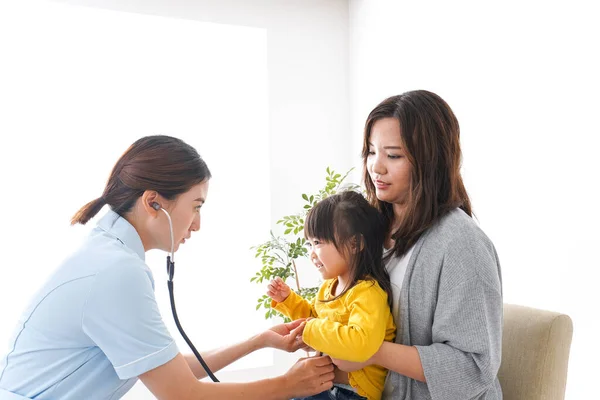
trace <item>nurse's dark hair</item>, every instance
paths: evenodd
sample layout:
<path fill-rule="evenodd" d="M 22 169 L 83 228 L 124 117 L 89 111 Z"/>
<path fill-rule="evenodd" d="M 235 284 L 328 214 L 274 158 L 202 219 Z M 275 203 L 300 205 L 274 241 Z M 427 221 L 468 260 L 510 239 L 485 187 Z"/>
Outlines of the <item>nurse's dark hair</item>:
<path fill-rule="evenodd" d="M 85 224 L 99 212 L 107 203 L 113 211 L 122 216 L 129 212 L 137 200 L 147 190 L 154 190 L 168 200 L 174 200 L 178 195 L 186 192 L 195 185 L 211 178 L 211 174 L 205 162 L 194 148 L 178 138 L 162 135 L 155 135 L 141 138 L 131 145 L 119 159 L 113 168 L 105 187 L 102 196 L 84 205 L 71 219 L 71 224 Z"/>
<path fill-rule="evenodd" d="M 376 195 L 375 187 L 367 169 L 367 162 L 370 152 L 370 140 L 372 128 L 377 121 L 386 118 L 393 118 L 399 121 L 401 141 L 404 153 L 411 166 L 409 186 L 405 209 L 399 220 L 394 222 L 395 232 L 387 232 L 395 242 L 393 250 L 385 256 L 402 256 L 414 245 L 421 235 L 441 217 L 455 208 L 459 208 L 472 217 L 471 203 L 460 174 L 461 162 L 460 132 L 458 120 L 448 104 L 437 94 L 423 90 L 408 92 L 385 99 L 371 111 L 366 121 L 362 154 L 363 160 L 363 177 L 368 200 L 384 214 L 391 228 L 394 217 L 393 204 L 379 200 Z"/>
<path fill-rule="evenodd" d="M 357 192 L 349 190 L 332 195 L 318 202 L 309 212 L 305 220 L 304 231 L 306 239 L 315 239 L 327 243 L 332 243 L 341 255 L 348 261 L 350 273 L 350 282 L 342 292 L 334 298 L 326 301 L 330 301 L 340 297 L 348 290 L 357 284 L 359 280 L 375 282 L 387 293 L 388 303 L 391 308 L 392 302 L 392 288 L 389 275 L 384 266 L 382 259 L 385 235 L 387 230 L 387 221 L 379 211 L 367 201 L 363 195 Z"/>

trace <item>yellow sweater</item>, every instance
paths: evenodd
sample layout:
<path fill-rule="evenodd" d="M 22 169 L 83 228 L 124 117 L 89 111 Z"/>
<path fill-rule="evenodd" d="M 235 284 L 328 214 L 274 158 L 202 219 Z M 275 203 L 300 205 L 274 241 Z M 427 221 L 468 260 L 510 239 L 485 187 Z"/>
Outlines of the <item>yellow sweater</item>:
<path fill-rule="evenodd" d="M 307 301 L 293 291 L 283 303 L 272 302 L 272 307 L 294 320 L 300 318 L 315 317 L 304 328 L 303 339 L 310 347 L 334 358 L 357 362 L 365 362 L 379 349 L 383 341 L 394 341 L 396 329 L 387 301 L 387 295 L 376 281 L 360 281 L 340 298 L 327 302 L 319 301 L 333 298 L 332 291 L 338 279 L 324 281 L 313 303 Z M 380 366 L 371 365 L 349 374 L 349 383 L 356 389 L 358 394 L 372 400 L 381 400 L 387 370 Z"/>

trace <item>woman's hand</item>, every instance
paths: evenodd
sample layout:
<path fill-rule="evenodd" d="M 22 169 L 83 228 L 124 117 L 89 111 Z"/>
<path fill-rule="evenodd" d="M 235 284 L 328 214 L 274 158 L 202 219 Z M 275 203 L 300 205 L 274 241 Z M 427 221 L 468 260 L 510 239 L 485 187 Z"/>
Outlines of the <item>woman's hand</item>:
<path fill-rule="evenodd" d="M 286 298 L 290 295 L 291 291 L 290 287 L 278 276 L 269 283 L 268 288 L 267 295 L 273 300 L 279 303 L 284 302 Z"/>
<path fill-rule="evenodd" d="M 286 382 L 286 386 L 289 387 L 293 397 L 304 397 L 317 394 L 329 389 L 333 386 L 334 372 L 334 367 L 329 356 L 319 356 L 319 357 L 300 358 L 284 376 Z"/>
<path fill-rule="evenodd" d="M 273 327 L 259 335 L 262 341 L 263 345 L 262 347 L 270 347 L 290 352 L 294 352 L 299 349 L 306 347 L 305 343 L 302 340 L 302 335 L 305 325 L 305 319 L 299 319 L 288 323 L 280 324 Z"/>

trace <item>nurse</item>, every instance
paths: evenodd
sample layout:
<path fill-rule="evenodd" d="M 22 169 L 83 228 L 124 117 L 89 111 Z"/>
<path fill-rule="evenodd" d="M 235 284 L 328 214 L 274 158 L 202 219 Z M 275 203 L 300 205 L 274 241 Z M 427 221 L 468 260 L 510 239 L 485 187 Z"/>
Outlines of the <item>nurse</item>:
<path fill-rule="evenodd" d="M 155 203 L 166 210 L 171 216 L 176 250 L 200 228 L 200 210 L 208 195 L 210 171 L 195 149 L 179 139 L 167 136 L 149 136 L 138 140 L 122 155 L 112 170 L 102 196 L 83 206 L 72 218 L 71 224 L 85 224 L 107 204 L 110 208 L 80 247 L 60 265 L 34 297 L 22 315 L 9 345 L 9 350 L 0 363 L 0 399 L 117 399 L 122 397 L 139 378 L 158 399 L 282 399 L 312 395 L 331 388 L 334 375 L 331 360 L 326 356 L 301 359 L 283 376 L 247 383 L 218 383 L 199 381 L 206 374 L 194 355 L 182 355 L 164 324 L 155 299 L 153 274 L 145 262 L 145 252 L 152 249 L 171 250 L 171 239 L 167 216 Z M 304 325 L 302 320 L 276 326 L 233 346 L 203 353 L 203 358 L 214 372 L 260 348 L 271 347 L 292 352 L 304 345 L 300 339 Z"/>

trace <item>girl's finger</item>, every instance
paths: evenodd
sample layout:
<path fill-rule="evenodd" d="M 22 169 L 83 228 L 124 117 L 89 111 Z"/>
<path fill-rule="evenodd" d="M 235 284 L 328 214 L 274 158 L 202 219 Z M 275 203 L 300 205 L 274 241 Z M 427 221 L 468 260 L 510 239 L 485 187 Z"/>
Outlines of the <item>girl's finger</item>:
<path fill-rule="evenodd" d="M 295 338 L 296 337 L 302 334 L 303 331 L 306 324 L 304 320 L 301 324 L 290 332 L 290 336 Z"/>

